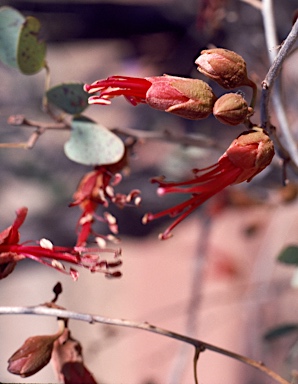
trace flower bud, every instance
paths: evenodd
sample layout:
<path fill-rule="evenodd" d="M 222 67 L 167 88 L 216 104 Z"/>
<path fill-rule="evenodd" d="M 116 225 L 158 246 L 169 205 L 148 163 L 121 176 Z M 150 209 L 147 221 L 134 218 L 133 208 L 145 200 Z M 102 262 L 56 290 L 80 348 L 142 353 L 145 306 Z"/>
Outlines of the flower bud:
<path fill-rule="evenodd" d="M 252 81 L 248 79 L 247 74 L 246 63 L 242 57 L 234 52 L 226 49 L 216 48 L 215 49 L 203 50 L 195 62 L 198 66 L 198 70 L 207 77 L 215 81 L 225 89 L 231 89 L 245 85 L 252 86 Z"/>
<path fill-rule="evenodd" d="M 8 370 L 10 373 L 18 375 L 24 378 L 32 375 L 41 370 L 44 366 L 48 364 L 51 358 L 52 351 L 54 342 L 57 338 L 57 335 L 44 335 L 42 336 L 36 336 L 28 338 L 20 348 L 9 358 L 8 363 Z"/>
<path fill-rule="evenodd" d="M 216 119 L 218 119 L 221 123 L 229 125 L 235 126 L 244 122 L 248 116 L 252 116 L 253 110 L 250 106 L 249 108 L 246 101 L 240 94 L 234 93 L 227 93 L 220 97 L 214 104 L 213 113 Z"/>
<path fill-rule="evenodd" d="M 258 127 L 254 127 L 254 129 L 243 133 L 231 143 L 224 155 L 236 166 L 241 166 L 242 172 L 233 184 L 237 184 L 246 180 L 248 182 L 256 175 L 268 166 L 271 162 L 275 152 L 273 143 L 266 132 Z"/>
<path fill-rule="evenodd" d="M 188 119 L 197 120 L 207 118 L 212 112 L 216 97 L 213 92 L 211 87 L 205 82 L 201 80 L 164 75 L 165 76 L 147 78 L 152 84 L 146 94 L 146 103 L 153 108 L 176 114 L 177 115 Z"/>

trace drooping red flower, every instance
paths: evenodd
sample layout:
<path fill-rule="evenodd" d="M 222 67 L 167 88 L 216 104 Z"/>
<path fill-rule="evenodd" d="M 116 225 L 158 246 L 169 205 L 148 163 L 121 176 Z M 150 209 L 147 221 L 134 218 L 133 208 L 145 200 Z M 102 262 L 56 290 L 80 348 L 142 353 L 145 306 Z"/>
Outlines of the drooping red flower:
<path fill-rule="evenodd" d="M 91 84 L 85 84 L 84 89 L 86 92 L 93 93 L 99 92 L 99 95 L 89 97 L 89 104 L 97 104 L 106 105 L 111 103 L 111 99 L 117 96 L 124 96 L 131 104 L 136 105 L 140 103 L 145 103 L 153 108 L 178 115 L 185 118 L 194 120 L 203 119 L 209 116 L 212 111 L 216 98 L 210 86 L 205 82 L 201 80 L 166 75 L 154 77 L 138 78 L 122 76 L 113 76 L 106 79 L 96 81 Z"/>
<path fill-rule="evenodd" d="M 114 272 L 108 269 L 113 268 L 121 264 L 121 260 L 117 257 L 121 255 L 119 250 L 93 248 L 89 248 L 81 246 L 69 247 L 54 246 L 48 239 L 42 239 L 38 242 L 34 242 L 34 245 L 29 245 L 29 243 L 19 243 L 20 238 L 19 229 L 26 217 L 28 209 L 23 207 L 16 212 L 17 216 L 13 224 L 9 227 L 0 233 L 0 279 L 7 277 L 14 269 L 17 263 L 23 259 L 28 258 L 72 276 L 75 281 L 78 277 L 78 272 L 71 266 L 68 271 L 62 263 L 65 262 L 78 266 L 84 267 L 88 269 L 92 272 L 102 272 L 109 276 L 113 276 L 118 277 L 120 272 Z M 115 259 L 110 262 L 100 259 L 100 254 L 105 252 L 114 254 Z"/>
<path fill-rule="evenodd" d="M 249 181 L 256 175 L 269 165 L 274 155 L 274 148 L 273 143 L 267 134 L 263 130 L 257 129 L 245 132 L 233 141 L 227 150 L 219 159 L 217 163 L 206 168 L 193 170 L 195 176 L 193 179 L 181 182 L 165 182 L 163 177 L 153 179 L 152 182 L 158 183 L 159 187 L 157 191 L 158 195 L 164 195 L 168 193 L 183 193 L 191 195 L 190 199 L 175 206 L 158 213 L 147 213 L 143 219 L 143 224 L 167 215 L 174 217 L 179 216 L 160 236 L 161 239 L 166 239 L 172 236 L 172 230 L 184 219 L 198 207 L 210 198 L 230 185 L 240 183 L 244 181 Z"/>
<path fill-rule="evenodd" d="M 140 191 L 135 189 L 133 190 L 127 195 L 120 193 L 115 193 L 114 187 L 121 182 L 122 177 L 120 173 L 114 173 L 105 166 L 98 166 L 92 171 L 87 173 L 82 179 L 76 191 L 73 196 L 74 200 L 69 206 L 75 206 L 79 205 L 83 212 L 78 223 L 78 231 L 77 246 L 84 246 L 90 234 L 94 234 L 98 238 L 104 239 L 104 236 L 93 232 L 92 225 L 95 219 L 107 223 L 111 232 L 114 234 L 118 234 L 118 228 L 116 218 L 108 212 L 104 212 L 103 216 L 96 215 L 96 211 L 98 206 L 108 207 L 111 202 L 121 208 L 132 203 L 136 205 L 140 204 Z M 111 239 L 111 236 L 106 236 L 110 239 Z"/>

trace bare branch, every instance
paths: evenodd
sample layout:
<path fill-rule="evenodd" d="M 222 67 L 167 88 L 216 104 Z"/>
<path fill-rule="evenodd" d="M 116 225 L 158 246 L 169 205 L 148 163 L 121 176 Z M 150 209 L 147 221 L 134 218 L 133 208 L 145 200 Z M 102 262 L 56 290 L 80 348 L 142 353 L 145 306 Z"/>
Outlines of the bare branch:
<path fill-rule="evenodd" d="M 260 105 L 261 119 L 261 123 L 262 127 L 268 130 L 274 137 L 280 151 L 280 156 L 286 161 L 290 160 L 294 168 L 298 169 L 298 153 L 296 144 L 288 123 L 284 106 L 282 102 L 280 91 L 276 86 L 274 86 L 282 68 L 284 61 L 291 52 L 292 48 L 298 37 L 298 19 L 294 24 L 289 34 L 276 55 L 275 50 L 278 44 L 276 37 L 275 26 L 273 15 L 272 4 L 272 0 L 264 0 L 262 10 L 265 30 L 265 34 L 270 60 L 272 64 L 262 84 L 261 107 Z M 283 145 L 276 135 L 275 131 L 270 122 L 269 105 L 271 94 L 274 88 L 274 93 L 272 97 L 283 140 L 285 144 Z"/>
<path fill-rule="evenodd" d="M 138 322 L 122 319 L 108 318 L 97 315 L 88 314 L 40 306 L 35 306 L 31 307 L 0 307 L 0 315 L 12 315 L 23 314 L 57 317 L 59 318 L 70 319 L 87 322 L 91 324 L 94 323 L 98 323 L 139 329 L 157 334 L 184 342 L 193 345 L 196 351 L 195 359 L 197 359 L 199 351 L 209 350 L 229 357 L 237 360 L 257 369 L 273 379 L 278 383 L 283 384 L 291 384 L 289 382 L 273 371 L 262 363 L 241 355 L 202 341 L 164 329 L 150 324 L 146 322 Z"/>
<path fill-rule="evenodd" d="M 50 129 L 61 130 L 70 130 L 70 126 L 64 122 L 55 122 L 49 123 L 31 120 L 27 119 L 24 115 L 13 115 L 8 118 L 8 124 L 15 126 L 24 126 L 31 127 L 35 128 L 35 130 L 26 142 L 12 143 L 0 143 L 0 148 L 13 148 L 32 149 L 36 143 L 38 139 L 45 131 Z"/>

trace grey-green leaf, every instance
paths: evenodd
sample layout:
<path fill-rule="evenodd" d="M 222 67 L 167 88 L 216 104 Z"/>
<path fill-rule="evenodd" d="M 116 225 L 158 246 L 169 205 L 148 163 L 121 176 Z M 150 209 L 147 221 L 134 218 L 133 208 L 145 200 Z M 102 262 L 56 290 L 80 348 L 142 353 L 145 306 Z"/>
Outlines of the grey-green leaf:
<path fill-rule="evenodd" d="M 18 41 L 21 29 L 25 19 L 23 15 L 13 8 L 5 6 L 0 8 L 0 60 L 5 64 L 13 68 L 17 68 L 17 51 Z"/>
<path fill-rule="evenodd" d="M 279 255 L 277 260 L 283 263 L 294 265 L 298 266 L 298 247 L 296 246 L 289 246 L 283 250 Z"/>
<path fill-rule="evenodd" d="M 44 41 L 40 41 L 39 36 L 41 25 L 38 19 L 32 16 L 28 16 L 22 26 L 19 38 L 17 50 L 17 62 L 19 69 L 23 74 L 30 75 L 34 74 L 38 72 L 43 69 L 45 65 L 46 45 Z"/>
<path fill-rule="evenodd" d="M 65 84 L 60 84 L 48 90 L 46 94 L 48 101 L 65 112 L 73 115 L 82 113 L 88 106 L 88 93 L 84 91 L 83 87 L 83 83 L 63 83 Z"/>
<path fill-rule="evenodd" d="M 73 119 L 71 125 L 72 129 L 70 139 L 64 144 L 64 150 L 67 157 L 71 160 L 84 165 L 96 165 L 113 164 L 121 160 L 124 154 L 125 149 L 123 141 L 116 135 L 103 126 L 96 123 L 85 117 L 81 116 Z"/>

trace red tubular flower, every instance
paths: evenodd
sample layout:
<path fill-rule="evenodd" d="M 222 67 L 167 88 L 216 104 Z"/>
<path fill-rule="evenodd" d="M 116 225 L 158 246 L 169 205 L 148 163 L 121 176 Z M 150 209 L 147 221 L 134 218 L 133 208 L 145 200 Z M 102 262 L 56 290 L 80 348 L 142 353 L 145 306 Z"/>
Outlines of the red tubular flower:
<path fill-rule="evenodd" d="M 78 223 L 79 230 L 77 242 L 77 246 L 83 246 L 85 245 L 89 235 L 93 233 L 92 226 L 94 219 L 107 223 L 111 232 L 114 234 L 118 234 L 118 228 L 116 218 L 106 211 L 103 216 L 99 216 L 95 213 L 98 206 L 108 207 L 110 202 L 121 208 L 132 203 L 132 202 L 136 205 L 140 204 L 139 190 L 133 190 L 127 195 L 114 192 L 114 186 L 120 183 L 122 176 L 118 173 L 113 174 L 106 166 L 98 166 L 92 171 L 87 173 L 82 179 L 76 191 L 73 196 L 75 201 L 70 204 L 70 206 L 79 205 L 83 212 Z M 105 238 L 102 235 L 94 234 L 99 238 Z M 114 164 L 110 167 L 113 168 Z"/>
<path fill-rule="evenodd" d="M 184 193 L 191 194 L 191 198 L 184 202 L 156 214 L 149 213 L 144 216 L 143 221 L 144 224 L 158 218 L 168 215 L 172 217 L 179 216 L 160 236 L 161 239 L 166 239 L 172 236 L 171 231 L 184 219 L 198 207 L 211 197 L 230 185 L 240 183 L 244 181 L 249 181 L 256 175 L 269 165 L 274 155 L 274 146 L 268 135 L 264 131 L 259 129 L 245 132 L 232 142 L 228 149 L 219 159 L 217 163 L 204 169 L 194 170 L 195 176 L 193 179 L 181 182 L 164 182 L 162 177 L 151 180 L 158 183 L 159 187 L 157 191 L 158 195 L 164 195 L 168 193 Z"/>
<path fill-rule="evenodd" d="M 116 258 L 120 255 L 119 251 L 106 249 L 102 250 L 95 248 L 87 248 L 82 246 L 68 247 L 54 246 L 49 240 L 43 239 L 39 241 L 39 245 L 28 245 L 28 243 L 19 244 L 20 237 L 18 229 L 23 223 L 27 214 L 27 208 L 23 207 L 17 211 L 17 217 L 12 225 L 0 233 L 0 279 L 7 277 L 13 270 L 17 262 L 23 259 L 28 258 L 36 261 L 72 276 L 75 281 L 78 277 L 78 273 L 75 269 L 71 268 L 67 271 L 61 262 L 65 262 L 87 268 L 92 272 L 100 271 L 104 273 L 108 276 L 119 276 L 119 272 L 110 272 L 109 268 L 115 267 L 121 264 L 119 259 L 114 260 L 110 263 L 104 260 L 100 260 L 99 256 L 100 252 L 108 252 L 113 253 Z"/>
<path fill-rule="evenodd" d="M 137 78 L 121 76 L 113 76 L 103 80 L 99 80 L 91 84 L 85 84 L 84 88 L 86 92 L 93 93 L 99 92 L 99 96 L 93 96 L 89 97 L 89 104 L 97 104 L 106 105 L 111 103 L 111 99 L 117 96 L 123 96 L 134 105 L 141 103 L 146 103 L 151 107 L 160 110 L 176 114 L 184 118 L 195 120 L 207 118 L 212 111 L 216 98 L 212 91 L 211 87 L 205 82 L 201 80 L 164 75 L 157 77 Z"/>

